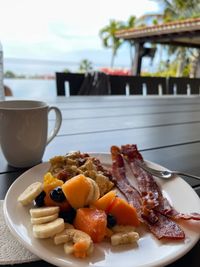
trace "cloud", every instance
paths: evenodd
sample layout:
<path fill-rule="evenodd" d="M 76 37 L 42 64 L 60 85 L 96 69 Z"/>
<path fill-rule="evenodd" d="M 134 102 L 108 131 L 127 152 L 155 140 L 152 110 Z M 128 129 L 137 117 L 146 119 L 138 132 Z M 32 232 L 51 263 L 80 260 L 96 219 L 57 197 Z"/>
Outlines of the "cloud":
<path fill-rule="evenodd" d="M 126 21 L 132 15 L 140 16 L 145 13 L 155 11 L 158 9 L 157 3 L 149 0 L 142 0 L 138 1 L 128 0 L 119 1 L 113 0 L 83 0 L 85 1 L 77 0 L 70 1 L 64 0 L 20 0 L 16 1 L 10 0 L 1 0 L 0 31 L 0 40 L 3 44 L 5 57 L 39 58 L 62 59 L 66 59 L 69 54 L 75 58 L 79 55 L 85 53 L 85 57 L 89 56 L 89 52 L 95 60 L 94 51 L 101 51 L 104 56 L 111 52 L 103 49 L 99 36 L 99 30 L 109 23 L 109 19 L 113 19 Z M 108 59 L 104 58 L 105 62 Z"/>

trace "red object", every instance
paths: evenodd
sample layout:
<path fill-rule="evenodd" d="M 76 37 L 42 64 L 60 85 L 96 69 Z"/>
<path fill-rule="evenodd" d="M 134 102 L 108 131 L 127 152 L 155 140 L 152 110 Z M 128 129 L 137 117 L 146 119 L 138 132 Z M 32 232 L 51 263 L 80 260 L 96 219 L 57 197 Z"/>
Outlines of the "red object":
<path fill-rule="evenodd" d="M 189 220 L 191 219 L 196 220 L 200 220 L 200 214 L 196 213 L 187 214 L 183 214 L 177 211 L 172 207 L 167 199 L 163 197 L 162 193 L 159 187 L 153 177 L 153 176 L 146 172 L 141 168 L 138 166 L 137 162 L 139 161 L 143 161 L 143 157 L 142 156 L 138 150 L 136 145 L 126 145 L 121 147 L 121 152 L 123 155 L 127 160 L 129 164 L 133 174 L 137 181 L 139 190 L 144 200 L 147 204 L 151 202 L 154 202 L 154 207 L 152 207 L 154 210 L 172 219 L 180 219 Z"/>
<path fill-rule="evenodd" d="M 161 214 L 152 208 L 146 205 L 144 195 L 141 195 L 141 192 L 138 192 L 129 182 L 126 176 L 126 174 L 123 156 L 128 157 L 128 160 L 135 161 L 142 160 L 141 154 L 137 151 L 137 147 L 134 145 L 123 146 L 122 150 L 116 146 L 112 146 L 111 150 L 113 165 L 113 174 L 116 184 L 120 191 L 124 194 L 127 199 L 129 203 L 133 203 L 134 207 L 135 207 L 140 221 L 146 224 L 150 231 L 159 239 L 163 238 L 172 239 L 184 239 L 185 235 L 183 231 L 179 226 L 179 225 L 174 222 L 169 218 Z M 135 153 L 131 153 L 131 146 L 132 146 L 133 151 Z M 147 181 L 142 181 L 144 182 L 144 187 Z M 123 149 L 124 156 L 121 154 Z M 126 155 L 126 147 L 128 152 Z M 133 172 L 135 173 L 136 171 L 134 168 Z M 133 166 L 131 163 L 131 169 Z M 137 173 L 137 176 L 141 175 Z"/>
<path fill-rule="evenodd" d="M 104 67 L 106 68 L 102 68 L 99 70 L 107 74 L 112 75 L 118 75 L 122 76 L 125 75 L 123 76 L 131 75 L 131 71 L 130 70 L 122 69 L 116 69 L 108 68 Z"/>

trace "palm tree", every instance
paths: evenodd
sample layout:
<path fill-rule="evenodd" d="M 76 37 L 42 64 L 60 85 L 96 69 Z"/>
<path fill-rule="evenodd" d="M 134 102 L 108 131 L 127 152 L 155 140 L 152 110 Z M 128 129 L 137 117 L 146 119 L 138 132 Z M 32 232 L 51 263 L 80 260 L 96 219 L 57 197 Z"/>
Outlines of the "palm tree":
<path fill-rule="evenodd" d="M 90 60 L 84 59 L 80 62 L 79 69 L 79 71 L 85 73 L 87 73 L 93 70 L 92 62 L 88 61 Z"/>
<path fill-rule="evenodd" d="M 188 18 L 197 17 L 199 14 L 200 16 L 200 1 L 198 0 L 155 0 L 158 2 L 162 4 L 164 9 L 164 21 L 171 21 L 177 19 L 184 19 Z"/>
<path fill-rule="evenodd" d="M 183 19 L 196 17 L 200 17 L 200 1 L 198 0 L 156 0 L 154 1 L 158 2 L 163 5 L 163 21 L 166 22 Z M 184 66 L 188 58 L 188 54 L 192 55 L 191 54 L 191 53 L 196 56 L 190 57 L 192 61 L 191 64 L 193 66 L 191 76 L 193 76 L 196 71 L 198 60 L 200 57 L 200 50 L 196 50 L 194 53 L 194 49 L 192 49 L 180 47 L 177 48 L 169 46 L 168 53 L 176 55 L 176 59 L 178 62 L 177 72 L 177 76 L 180 76 L 183 71 Z"/>
<path fill-rule="evenodd" d="M 130 16 L 127 22 L 128 23 L 126 23 L 121 27 L 124 29 L 134 28 L 136 23 L 136 17 L 134 16 Z M 129 41 L 130 52 L 130 56 L 131 68 L 130 68 L 132 71 L 133 67 L 133 49 L 134 45 L 133 41 Z"/>
<path fill-rule="evenodd" d="M 106 26 L 100 30 L 100 37 L 103 43 L 103 46 L 106 48 L 110 48 L 112 49 L 111 66 L 112 68 L 114 65 L 114 60 L 117 54 L 117 52 L 122 43 L 122 40 L 115 37 L 115 32 L 123 28 L 123 23 L 120 22 L 115 20 L 110 20 L 110 21 L 109 25 Z"/>

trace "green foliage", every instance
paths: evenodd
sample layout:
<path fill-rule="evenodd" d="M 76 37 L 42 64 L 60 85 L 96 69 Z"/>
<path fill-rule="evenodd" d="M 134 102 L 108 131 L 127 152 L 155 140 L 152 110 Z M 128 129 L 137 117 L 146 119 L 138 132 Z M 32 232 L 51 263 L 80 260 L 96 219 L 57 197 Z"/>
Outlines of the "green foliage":
<path fill-rule="evenodd" d="M 137 27 L 138 28 L 146 27 L 146 21 L 149 26 L 149 21 L 151 21 L 151 24 L 156 25 L 161 22 L 168 22 L 180 20 L 190 18 L 200 18 L 200 0 L 153 0 L 160 4 L 163 8 L 162 14 L 150 14 L 137 18 L 134 16 L 130 16 L 126 22 L 123 22 L 114 20 L 110 20 L 109 24 L 100 30 L 100 37 L 102 41 L 104 47 L 112 50 L 111 66 L 112 68 L 114 64 L 114 60 L 118 50 L 125 41 L 115 37 L 117 31 L 125 29 Z M 191 63 L 188 59 L 191 59 L 191 54 L 195 51 L 189 48 L 185 48 L 173 46 L 164 46 L 165 52 L 167 53 L 169 58 L 173 55 L 174 61 L 169 64 L 167 68 L 162 68 L 163 61 L 158 67 L 158 71 L 156 72 L 158 76 L 176 76 L 179 72 L 184 76 L 188 76 L 190 72 L 191 68 Z M 130 49 L 131 67 L 133 63 L 133 42 L 129 42 L 130 45 Z"/>
<path fill-rule="evenodd" d="M 163 6 L 163 20 L 164 22 L 168 22 L 191 18 L 199 18 L 200 16 L 200 0 L 154 0 Z M 174 75 L 181 73 L 182 76 L 189 76 L 192 68 L 191 67 L 191 60 L 194 49 L 188 48 L 184 48 L 172 46 L 168 46 L 167 52 L 169 56 L 172 55 L 176 58 L 175 59 L 176 64 L 175 65 L 172 61 L 172 66 L 169 66 L 167 73 L 171 72 L 172 68 L 174 73 L 174 69 L 176 66 L 176 74 Z"/>
<path fill-rule="evenodd" d="M 66 68 L 62 71 L 65 73 L 70 73 L 71 72 L 70 69 Z"/>
<path fill-rule="evenodd" d="M 172 76 L 170 77 L 175 77 L 176 75 L 177 66 L 178 64 L 176 60 L 170 63 L 167 63 L 163 61 L 160 62 L 159 67 L 159 71 L 156 72 L 152 75 L 154 76 L 167 77 Z"/>
<path fill-rule="evenodd" d="M 109 24 L 101 29 L 99 33 L 102 43 L 105 48 L 109 48 L 112 50 L 111 67 L 113 67 L 115 57 L 120 46 L 122 45 L 123 41 L 115 36 L 116 32 L 124 27 L 123 23 L 115 20 L 110 20 Z"/>
<path fill-rule="evenodd" d="M 93 69 L 92 62 L 86 59 L 83 59 L 80 63 L 79 67 L 79 71 L 82 73 L 86 73 L 92 71 Z"/>
<path fill-rule="evenodd" d="M 15 72 L 14 74 L 13 72 L 8 70 L 8 72 L 7 70 L 4 74 L 4 78 L 16 78 Z"/>
<path fill-rule="evenodd" d="M 153 25 L 158 25 L 158 20 L 157 19 L 153 19 Z"/>

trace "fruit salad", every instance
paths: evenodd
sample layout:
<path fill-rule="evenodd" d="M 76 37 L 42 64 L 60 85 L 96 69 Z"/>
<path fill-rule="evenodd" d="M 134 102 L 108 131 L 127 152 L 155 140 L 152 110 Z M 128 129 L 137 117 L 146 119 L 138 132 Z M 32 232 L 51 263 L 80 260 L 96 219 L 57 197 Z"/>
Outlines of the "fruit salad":
<path fill-rule="evenodd" d="M 114 246 L 135 243 L 139 238 L 139 234 L 135 231 L 140 224 L 135 208 L 125 200 L 118 196 L 116 191 L 113 188 L 113 184 L 109 179 L 109 171 L 105 170 L 97 159 L 92 158 L 87 154 L 83 154 L 77 152 L 67 157 L 56 157 L 51 160 L 51 167 L 48 172 L 44 175 L 42 182 L 36 182 L 28 186 L 17 199 L 23 206 L 30 205 L 30 219 L 33 231 L 33 236 L 40 239 L 49 238 L 53 238 L 55 245 L 63 244 L 63 249 L 66 254 L 72 254 L 76 257 L 80 258 L 84 258 L 90 255 L 95 248 L 95 244 L 106 240 Z"/>

